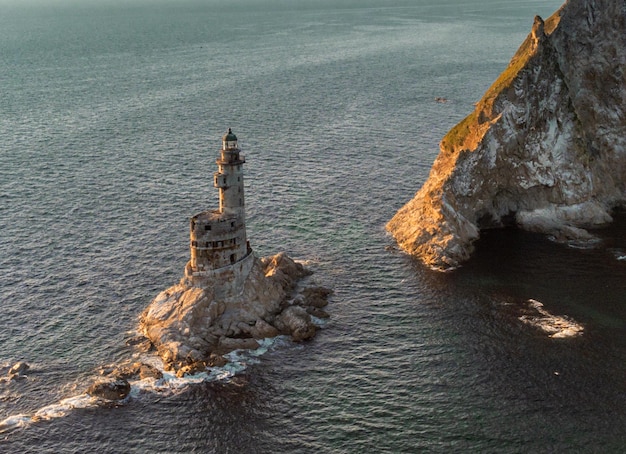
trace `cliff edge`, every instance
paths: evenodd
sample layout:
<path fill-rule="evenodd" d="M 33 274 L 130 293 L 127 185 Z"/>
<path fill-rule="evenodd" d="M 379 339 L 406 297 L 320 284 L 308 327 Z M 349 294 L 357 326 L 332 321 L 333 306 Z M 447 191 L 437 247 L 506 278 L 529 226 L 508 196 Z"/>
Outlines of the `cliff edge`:
<path fill-rule="evenodd" d="M 412 200 L 399 210 L 386 226 L 403 249 L 433 268 L 444 270 L 456 267 L 469 258 L 481 230 L 513 223 L 524 229 L 546 233 L 561 241 L 588 241 L 594 239 L 585 229 L 611 222 L 611 209 L 624 204 L 626 197 L 626 3 L 622 0 L 569 0 L 545 22 L 537 15 L 530 33 L 504 71 L 476 105 L 476 110 L 452 129 L 440 142 L 440 152 L 433 165 L 428 179 Z"/>

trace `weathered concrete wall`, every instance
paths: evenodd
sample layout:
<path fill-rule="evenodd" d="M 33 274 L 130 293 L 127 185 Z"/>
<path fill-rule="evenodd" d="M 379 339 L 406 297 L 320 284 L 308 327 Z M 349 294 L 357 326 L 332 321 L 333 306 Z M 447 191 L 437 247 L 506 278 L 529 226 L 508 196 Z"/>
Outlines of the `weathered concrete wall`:
<path fill-rule="evenodd" d="M 243 216 L 221 213 L 217 211 L 207 211 L 196 215 L 190 219 L 190 240 L 191 266 L 194 271 L 203 271 L 225 267 L 243 259 L 248 253 L 246 230 Z"/>

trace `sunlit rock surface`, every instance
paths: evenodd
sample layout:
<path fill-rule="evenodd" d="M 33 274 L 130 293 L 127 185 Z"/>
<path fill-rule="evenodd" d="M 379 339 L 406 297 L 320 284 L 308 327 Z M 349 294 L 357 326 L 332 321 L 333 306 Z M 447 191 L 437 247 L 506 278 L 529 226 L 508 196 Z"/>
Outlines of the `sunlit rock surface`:
<path fill-rule="evenodd" d="M 177 284 L 160 293 L 141 315 L 140 327 L 144 335 L 153 343 L 166 366 L 181 371 L 209 367 L 221 359 L 219 355 L 238 349 L 254 349 L 259 346 L 257 340 L 283 334 L 290 335 L 296 342 L 314 337 L 317 327 L 309 313 L 319 311 L 320 297 L 325 301 L 331 291 L 316 287 L 310 287 L 299 296 L 297 284 L 310 273 L 301 265 L 282 253 L 271 257 L 260 259 L 251 254 L 233 271 L 229 269 L 230 276 L 217 274 L 207 278 L 199 278 L 187 275 Z"/>
<path fill-rule="evenodd" d="M 624 204 L 626 179 L 626 4 L 623 0 L 569 0 L 546 21 L 536 16 L 531 32 L 512 59 L 509 65 L 477 104 L 475 111 L 450 131 L 440 143 L 440 152 L 423 187 L 388 223 L 387 228 L 404 250 L 436 269 L 450 269 L 458 266 L 469 257 L 481 229 L 514 223 L 525 229 L 549 234 L 559 241 L 585 242 L 594 239 L 585 229 L 611 222 L 611 209 Z"/>

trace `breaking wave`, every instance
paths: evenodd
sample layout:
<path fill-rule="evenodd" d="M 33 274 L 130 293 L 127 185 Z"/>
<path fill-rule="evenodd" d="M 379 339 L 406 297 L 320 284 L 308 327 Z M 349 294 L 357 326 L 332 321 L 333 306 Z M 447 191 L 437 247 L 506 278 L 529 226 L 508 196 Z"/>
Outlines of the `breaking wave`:
<path fill-rule="evenodd" d="M 141 380 L 129 380 L 131 387 L 130 394 L 124 399 L 114 403 L 123 405 L 134 399 L 139 399 L 142 394 L 149 393 L 157 393 L 161 395 L 171 395 L 183 392 L 191 386 L 202 383 L 222 381 L 226 382 L 245 370 L 248 366 L 259 362 L 259 357 L 266 353 L 270 350 L 290 342 L 289 336 L 276 336 L 278 337 L 264 339 L 259 341 L 260 346 L 254 350 L 236 350 L 225 355 L 229 362 L 221 367 L 214 367 L 204 372 L 178 377 L 170 371 L 166 371 L 160 358 L 156 355 L 144 354 L 139 357 L 142 362 L 153 366 L 159 370 L 164 375 L 161 379 L 149 378 Z M 10 416 L 0 422 L 0 435 L 27 427 L 34 423 L 63 417 L 76 409 L 94 408 L 110 404 L 112 402 L 84 393 L 74 396 L 65 398 L 56 403 L 42 407 L 33 414 L 19 414 Z"/>

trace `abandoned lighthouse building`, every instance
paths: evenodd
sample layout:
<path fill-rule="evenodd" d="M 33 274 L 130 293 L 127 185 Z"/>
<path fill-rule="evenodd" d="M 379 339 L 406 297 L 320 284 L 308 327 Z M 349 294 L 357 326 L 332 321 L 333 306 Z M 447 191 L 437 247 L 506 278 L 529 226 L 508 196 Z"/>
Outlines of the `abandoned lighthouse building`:
<path fill-rule="evenodd" d="M 213 181 L 219 192 L 219 209 L 204 211 L 190 218 L 190 260 L 186 263 L 184 276 L 178 283 L 159 293 L 142 314 L 140 321 L 141 330 L 154 346 L 168 368 L 177 369 L 177 374 L 192 370 L 205 371 L 221 355 L 237 349 L 257 349 L 260 340 L 288 333 L 296 342 L 314 337 L 318 328 L 311 316 L 329 317 L 320 309 L 326 305 L 330 290 L 317 286 L 298 289 L 301 281 L 311 274 L 303 265 L 288 257 L 284 252 L 259 259 L 250 246 L 246 236 L 243 167 L 245 160 L 238 146 L 237 138 L 230 129 L 223 137 Z"/>
<path fill-rule="evenodd" d="M 216 161 L 219 170 L 214 173 L 214 186 L 219 190 L 219 209 L 206 211 L 194 215 L 190 220 L 190 260 L 185 269 L 185 276 L 193 280 L 212 277 L 232 275 L 230 271 L 234 271 L 238 264 L 242 269 L 251 267 L 253 254 L 246 235 L 243 166 L 245 158 L 238 146 L 237 138 L 230 128 L 222 139 L 222 146 L 219 157 Z"/>

